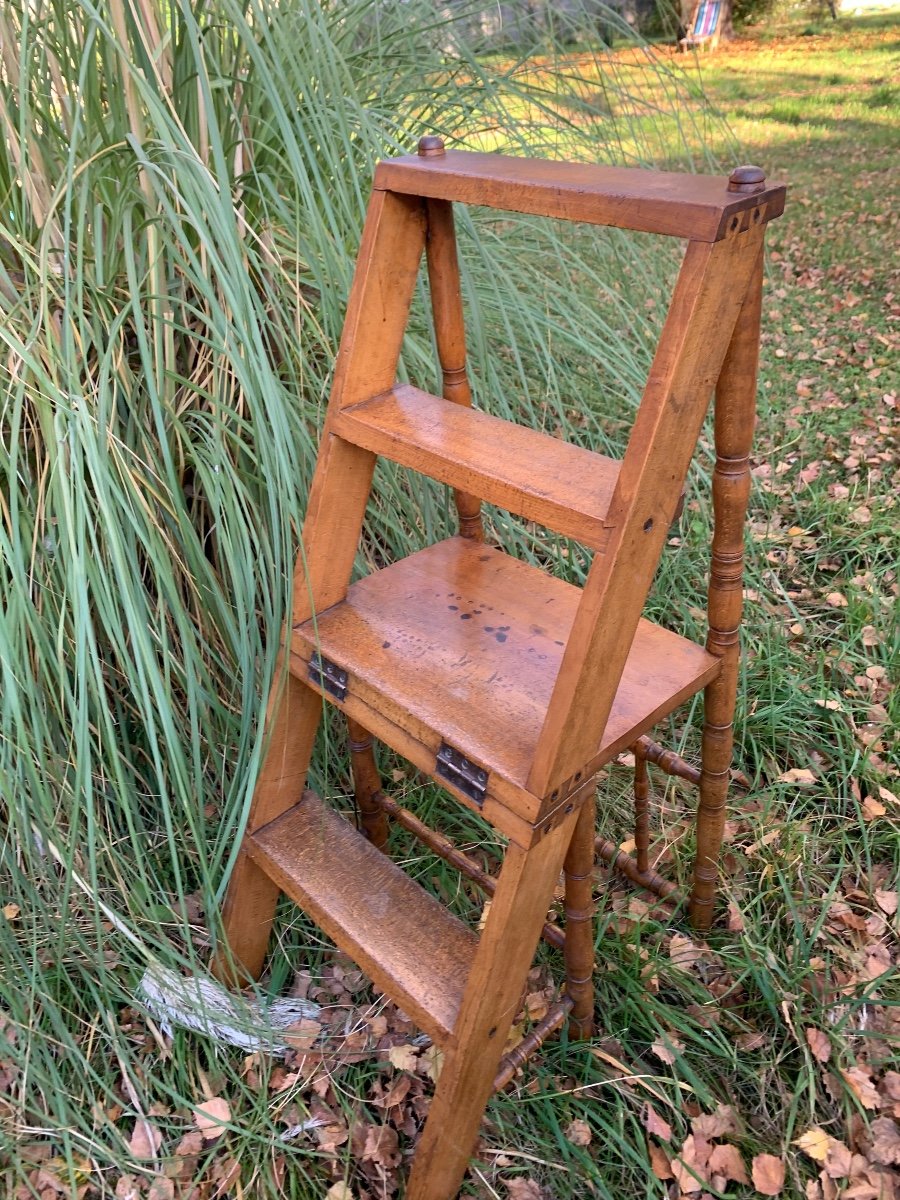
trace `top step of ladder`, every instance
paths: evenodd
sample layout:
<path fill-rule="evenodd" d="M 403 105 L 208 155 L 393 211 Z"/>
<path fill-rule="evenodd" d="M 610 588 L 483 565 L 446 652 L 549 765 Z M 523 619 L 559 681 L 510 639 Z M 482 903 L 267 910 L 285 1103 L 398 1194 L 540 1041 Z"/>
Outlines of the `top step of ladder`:
<path fill-rule="evenodd" d="M 423 138 L 419 153 L 379 162 L 375 175 L 374 189 L 477 205 L 573 221 L 714 242 L 748 224 L 774 219 L 783 213 L 786 191 L 784 185 L 767 185 L 762 171 L 754 167 L 737 168 L 728 178 L 513 157 L 442 149 L 439 138 Z"/>

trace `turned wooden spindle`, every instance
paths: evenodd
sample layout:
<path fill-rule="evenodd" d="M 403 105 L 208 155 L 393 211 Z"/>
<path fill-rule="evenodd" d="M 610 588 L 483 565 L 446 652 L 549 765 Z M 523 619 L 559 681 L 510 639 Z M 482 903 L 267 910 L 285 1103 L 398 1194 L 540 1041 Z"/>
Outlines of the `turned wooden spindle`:
<path fill-rule="evenodd" d="M 646 760 L 636 747 L 635 752 L 634 779 L 634 818 L 635 858 L 638 870 L 645 874 L 649 869 L 649 780 Z"/>
<path fill-rule="evenodd" d="M 666 773 L 686 780 L 696 785 L 700 782 L 701 773 L 699 769 L 688 763 L 675 752 L 664 747 L 653 741 L 648 736 L 641 736 L 636 744 L 634 751 L 636 755 L 640 754 L 644 759 L 657 765 Z"/>
<path fill-rule="evenodd" d="M 593 932 L 594 805 L 590 798 L 582 807 L 564 863 L 565 899 L 565 942 L 566 992 L 573 1002 L 569 1023 L 570 1036 L 578 1040 L 592 1037 L 594 1025 L 593 1017 L 594 997 L 593 985 L 594 955 Z"/>
<path fill-rule="evenodd" d="M 714 424 L 716 463 L 713 478 L 714 526 L 708 596 L 708 623 L 707 650 L 722 660 L 721 674 L 705 688 L 700 795 L 697 825 L 697 846 L 690 910 L 691 921 L 696 928 L 708 928 L 711 923 L 733 747 L 733 724 L 738 682 L 744 553 L 744 527 L 751 483 L 750 456 L 754 427 L 760 328 L 763 262 L 760 252 L 716 387 Z M 732 173 L 738 179 L 734 190 L 757 189 L 765 183 L 760 169 L 743 167 Z"/>
<path fill-rule="evenodd" d="M 364 834 L 371 843 L 380 849 L 385 849 L 388 838 L 388 824 L 387 815 L 382 805 L 382 783 L 374 757 L 373 738 L 364 727 L 348 717 L 349 744 L 355 800 Z"/>
<path fill-rule="evenodd" d="M 452 204 L 446 200 L 430 199 L 426 201 L 427 221 L 426 257 L 436 342 L 442 375 L 442 394 L 445 400 L 471 408 L 472 398 L 467 372 L 465 332 L 459 266 Z M 457 510 L 461 536 L 483 542 L 480 498 L 454 488 L 454 499 Z M 442 139 L 432 135 L 419 139 L 418 154 L 427 158 L 443 156 L 445 152 Z"/>
<path fill-rule="evenodd" d="M 547 1014 L 516 1047 L 503 1057 L 493 1085 L 493 1091 L 499 1091 L 506 1087 L 517 1072 L 528 1060 L 563 1024 L 574 1008 L 571 996 L 566 996 L 552 1006 Z"/>

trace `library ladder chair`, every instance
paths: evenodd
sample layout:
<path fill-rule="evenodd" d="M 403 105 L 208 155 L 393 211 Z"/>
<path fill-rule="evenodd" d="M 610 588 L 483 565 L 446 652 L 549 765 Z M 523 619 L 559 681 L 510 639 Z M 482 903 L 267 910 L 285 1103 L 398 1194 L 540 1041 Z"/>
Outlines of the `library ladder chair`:
<path fill-rule="evenodd" d="M 740 608 L 742 527 L 748 490 L 764 227 L 784 209 L 784 188 L 767 186 L 759 168 L 741 168 L 725 179 L 447 151 L 438 137 L 425 137 L 414 154 L 377 166 L 304 528 L 285 646 L 287 672 L 268 702 L 268 748 L 223 911 L 225 938 L 214 969 L 232 982 L 260 974 L 279 893 L 285 892 L 444 1050 L 444 1063 L 406 1190 L 411 1200 L 444 1200 L 457 1194 L 491 1090 L 508 1082 L 525 1058 L 568 1019 L 571 1037 L 590 1036 L 593 1026 L 592 875 L 596 848 L 644 885 L 657 881 L 647 862 L 645 761 L 650 757 L 679 770 L 680 759 L 645 738 L 652 725 L 702 688 L 707 690 L 693 914 L 701 926 L 709 921 L 730 757 Z M 618 462 L 471 407 L 452 203 L 471 204 L 684 238 L 687 249 L 624 458 Z M 713 388 L 717 451 L 708 644 L 700 647 L 641 616 Z M 459 514 L 459 533 L 350 583 L 378 455 L 451 486 Z M 434 780 L 454 801 L 476 811 L 507 840 L 502 866 L 494 877 L 384 793 L 372 753 L 373 735 Z M 586 544 L 595 555 L 583 590 L 484 544 L 479 502 L 487 501 Z M 394 820 L 480 885 L 493 898 L 480 937 L 409 877 L 385 852 L 388 819 Z M 305 786 L 324 701 L 347 714 L 360 832 Z M 626 747 L 637 747 L 638 850 L 633 860 L 594 838 L 595 776 Z M 401 344 L 423 252 L 426 257 L 443 395 L 395 382 Z M 563 949 L 567 982 L 561 999 L 513 1052 L 503 1052 L 540 936 Z M 565 929 L 546 919 L 561 869 L 565 885 Z"/>

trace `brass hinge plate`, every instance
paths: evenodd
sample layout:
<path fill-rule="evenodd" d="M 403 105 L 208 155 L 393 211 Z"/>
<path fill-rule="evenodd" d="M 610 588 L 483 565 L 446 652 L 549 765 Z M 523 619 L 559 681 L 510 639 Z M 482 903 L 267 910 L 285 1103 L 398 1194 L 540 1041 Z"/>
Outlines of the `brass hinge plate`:
<path fill-rule="evenodd" d="M 322 656 L 317 652 L 313 652 L 309 661 L 308 674 L 308 679 L 341 702 L 346 698 L 348 685 L 348 672 Z"/>
<path fill-rule="evenodd" d="M 472 762 L 460 752 L 443 741 L 437 754 L 435 772 L 436 776 L 444 779 L 459 791 L 481 807 L 487 794 L 488 771 Z"/>

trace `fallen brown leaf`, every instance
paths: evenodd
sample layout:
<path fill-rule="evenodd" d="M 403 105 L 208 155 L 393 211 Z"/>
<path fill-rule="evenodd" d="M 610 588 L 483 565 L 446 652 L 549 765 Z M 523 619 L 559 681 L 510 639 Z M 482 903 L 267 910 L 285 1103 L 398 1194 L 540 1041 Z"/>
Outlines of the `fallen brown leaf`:
<path fill-rule="evenodd" d="M 711 1176 L 720 1176 L 727 1180 L 742 1184 L 750 1184 L 741 1154 L 737 1147 L 728 1143 L 714 1145 L 707 1166 Z"/>
<path fill-rule="evenodd" d="M 813 1126 L 794 1140 L 793 1144 L 810 1157 L 819 1163 L 824 1162 L 828 1152 L 830 1137 L 826 1132 L 817 1126 Z"/>
<path fill-rule="evenodd" d="M 402 1044 L 388 1048 L 388 1058 L 391 1064 L 395 1069 L 405 1071 L 415 1071 L 419 1060 L 417 1048 L 409 1044 Z"/>
<path fill-rule="evenodd" d="M 691 1134 L 686 1139 L 680 1152 L 672 1161 L 673 1176 L 683 1193 L 688 1195 L 701 1192 L 705 1184 L 709 1179 L 707 1164 L 712 1149 L 708 1142 Z"/>
<path fill-rule="evenodd" d="M 504 1182 L 506 1186 L 509 1200 L 544 1200 L 542 1190 L 539 1184 L 533 1179 L 519 1176 Z"/>
<path fill-rule="evenodd" d="M 676 1036 L 669 1034 L 665 1034 L 651 1044 L 650 1050 L 659 1060 L 668 1065 L 675 1063 L 678 1054 L 683 1050 L 683 1044 Z"/>
<path fill-rule="evenodd" d="M 565 1129 L 565 1138 L 574 1145 L 581 1146 L 587 1146 L 591 1143 L 592 1135 L 590 1128 L 584 1120 L 575 1118 Z"/>
<path fill-rule="evenodd" d="M 879 1095 L 871 1079 L 871 1071 L 858 1065 L 847 1069 L 843 1069 L 840 1073 L 862 1106 L 867 1109 L 877 1109 L 879 1102 Z"/>
<path fill-rule="evenodd" d="M 137 1118 L 129 1143 L 129 1151 L 133 1157 L 141 1159 L 155 1159 L 162 1142 L 162 1134 L 160 1130 L 149 1122 L 142 1118 Z"/>
<path fill-rule="evenodd" d="M 665 1180 L 673 1178 L 670 1158 L 667 1152 L 655 1142 L 649 1142 L 648 1146 L 651 1168 L 655 1177 L 661 1180 Z"/>
<path fill-rule="evenodd" d="M 671 1126 L 658 1114 L 651 1103 L 647 1102 L 644 1107 L 642 1117 L 643 1123 L 648 1132 L 669 1142 L 672 1138 Z"/>
<path fill-rule="evenodd" d="M 702 1114 L 692 1120 L 691 1125 L 695 1135 L 708 1141 L 719 1137 L 723 1137 L 738 1132 L 736 1113 L 731 1105 L 719 1104 L 713 1114 Z"/>
<path fill-rule="evenodd" d="M 785 1178 L 785 1164 L 781 1158 L 770 1154 L 761 1154 L 754 1157 L 752 1161 L 752 1177 L 753 1185 L 760 1194 L 767 1196 L 776 1196 L 780 1194 L 784 1186 Z"/>
<path fill-rule="evenodd" d="M 898 906 L 898 892 L 876 889 L 874 896 L 876 903 L 886 914 L 891 915 L 897 912 Z"/>
<path fill-rule="evenodd" d="M 671 939 L 669 949 L 669 956 L 673 966 L 684 971 L 689 971 L 702 957 L 703 953 L 702 949 L 695 945 L 691 938 L 678 934 L 674 934 Z"/>
<path fill-rule="evenodd" d="M 324 1200 L 354 1200 L 354 1196 L 350 1187 L 344 1181 L 339 1181 L 331 1186 L 325 1194 Z"/>
<path fill-rule="evenodd" d="M 193 1119 L 205 1141 L 212 1141 L 221 1136 L 224 1131 L 223 1125 L 231 1120 L 231 1111 L 227 1100 L 221 1097 L 213 1097 L 205 1101 L 193 1111 Z"/>
<path fill-rule="evenodd" d="M 387 1169 L 399 1165 L 400 1160 L 399 1143 L 397 1132 L 389 1126 L 369 1126 L 366 1132 L 366 1139 L 362 1155 L 363 1161 L 370 1161 Z"/>
<path fill-rule="evenodd" d="M 825 1033 L 813 1027 L 810 1027 L 805 1030 L 806 1035 L 806 1039 L 812 1054 L 820 1063 L 827 1063 L 831 1055 L 831 1044 L 829 1039 Z"/>
<path fill-rule="evenodd" d="M 869 1157 L 875 1162 L 886 1165 L 894 1164 L 900 1166 L 900 1128 L 893 1119 L 886 1117 L 881 1117 L 872 1122 L 871 1131 L 873 1139 Z"/>
<path fill-rule="evenodd" d="M 852 1153 L 846 1145 L 831 1136 L 828 1140 L 828 1149 L 823 1164 L 825 1173 L 832 1179 L 844 1178 L 850 1175 L 852 1166 Z"/>

